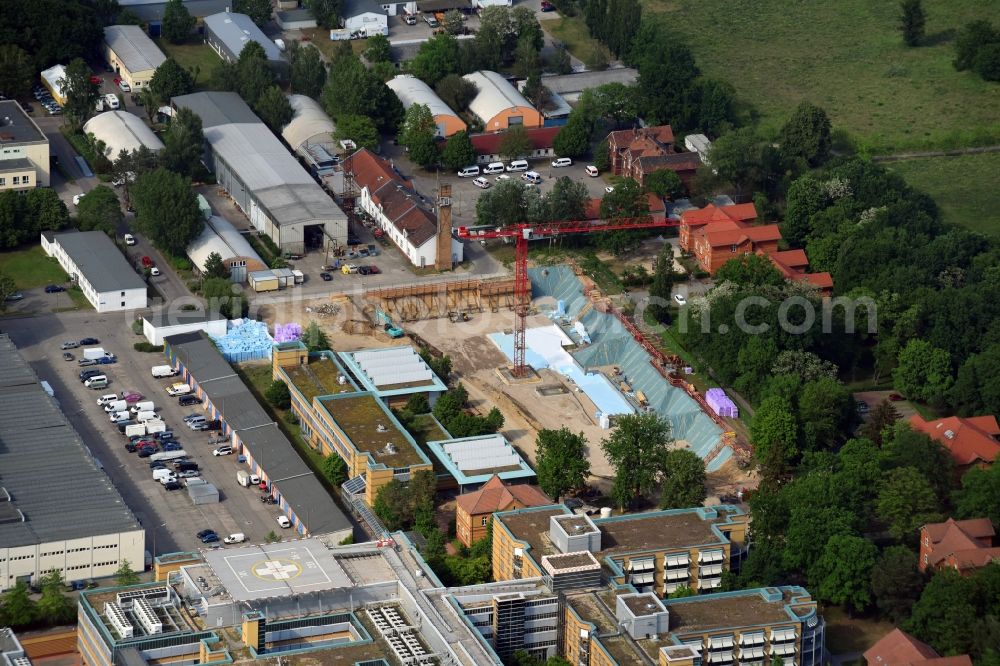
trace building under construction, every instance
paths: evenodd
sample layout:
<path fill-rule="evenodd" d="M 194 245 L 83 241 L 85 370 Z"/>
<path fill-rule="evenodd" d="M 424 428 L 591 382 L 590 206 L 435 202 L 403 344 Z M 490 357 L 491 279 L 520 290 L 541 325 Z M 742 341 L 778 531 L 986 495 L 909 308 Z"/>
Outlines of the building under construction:
<path fill-rule="evenodd" d="M 448 316 L 453 313 L 496 312 L 505 309 L 512 309 L 514 305 L 514 279 L 501 279 L 452 281 L 374 289 L 365 293 L 365 298 L 398 321 L 407 322 Z"/>

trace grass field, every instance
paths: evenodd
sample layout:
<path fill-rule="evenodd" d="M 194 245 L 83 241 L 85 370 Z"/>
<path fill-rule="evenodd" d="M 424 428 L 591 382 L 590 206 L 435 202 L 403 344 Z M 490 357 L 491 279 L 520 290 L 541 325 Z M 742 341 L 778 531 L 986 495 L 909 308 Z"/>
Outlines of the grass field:
<path fill-rule="evenodd" d="M 887 168 L 900 174 L 913 186 L 931 195 L 940 207 L 944 220 L 1000 239 L 1000 193 L 995 186 L 996 174 L 1000 173 L 1000 152 L 987 154 L 950 157 L 923 158 L 887 163 Z"/>
<path fill-rule="evenodd" d="M 574 17 L 566 17 L 556 20 L 546 20 L 541 22 L 542 27 L 556 40 L 562 42 L 571 53 L 589 66 L 599 51 L 606 63 L 611 57 L 608 49 L 590 36 L 581 14 L 579 14 Z"/>
<path fill-rule="evenodd" d="M 26 249 L 4 252 L 0 253 L 0 272 L 14 279 L 17 289 L 22 290 L 40 287 L 50 284 L 62 284 L 68 280 L 68 276 L 59 265 L 55 259 L 47 257 L 40 246 L 35 246 Z"/>
<path fill-rule="evenodd" d="M 191 43 L 179 45 L 171 44 L 168 40 L 160 38 L 155 40 L 157 44 L 166 55 L 172 58 L 183 68 L 189 70 L 197 68 L 196 88 L 200 90 L 209 88 L 209 83 L 215 70 L 222 62 L 218 55 L 208 46 L 203 43 Z"/>
<path fill-rule="evenodd" d="M 851 618 L 838 606 L 827 606 L 822 609 L 822 614 L 826 622 L 826 633 L 827 647 L 832 654 L 845 654 L 859 652 L 863 652 L 869 648 L 883 636 L 894 628 L 890 622 L 861 618 Z"/>
<path fill-rule="evenodd" d="M 1000 23 L 1000 3 L 959 0 L 923 0 L 927 21 L 928 46 L 905 48 L 898 31 L 898 2 L 861 0 L 826 0 L 819 2 L 770 0 L 736 3 L 726 0 L 644 0 L 644 12 L 661 17 L 666 30 L 681 34 L 692 48 L 702 72 L 734 84 L 740 98 L 751 103 L 760 114 L 763 129 L 777 130 L 799 102 L 806 99 L 827 109 L 835 126 L 849 131 L 864 149 L 877 153 L 929 147 L 1000 143 L 1000 85 L 985 82 L 970 72 L 956 72 L 952 66 L 954 32 L 975 18 Z"/>

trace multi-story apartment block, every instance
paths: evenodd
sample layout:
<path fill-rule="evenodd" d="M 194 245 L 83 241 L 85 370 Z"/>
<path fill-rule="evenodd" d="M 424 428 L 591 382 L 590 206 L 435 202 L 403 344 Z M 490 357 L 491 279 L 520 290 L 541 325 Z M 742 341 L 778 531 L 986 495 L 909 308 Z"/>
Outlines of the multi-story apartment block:
<path fill-rule="evenodd" d="M 562 504 L 497 513 L 493 517 L 493 579 L 500 581 L 544 576 L 543 562 L 547 556 L 588 551 L 596 556 L 616 585 L 630 585 L 640 592 L 652 592 L 663 597 L 683 586 L 701 592 L 719 588 L 723 571 L 739 568 L 747 548 L 747 517 L 740 508 L 728 505 L 663 511 L 596 519 L 574 514 Z"/>
<path fill-rule="evenodd" d="M 300 421 L 303 435 L 312 446 L 326 455 L 338 454 L 347 464 L 349 477 L 357 482 L 351 491 L 364 498 L 365 504 L 372 505 L 380 488 L 394 479 L 406 482 L 415 472 L 433 469 L 432 464 L 403 426 L 399 423 L 378 393 L 362 390 L 362 381 L 353 377 L 333 352 L 310 353 L 300 341 L 275 345 L 272 356 L 272 376 L 285 382 L 291 394 L 291 408 Z M 438 391 L 440 382 L 426 381 L 423 385 L 411 379 L 410 393 L 424 389 Z"/>

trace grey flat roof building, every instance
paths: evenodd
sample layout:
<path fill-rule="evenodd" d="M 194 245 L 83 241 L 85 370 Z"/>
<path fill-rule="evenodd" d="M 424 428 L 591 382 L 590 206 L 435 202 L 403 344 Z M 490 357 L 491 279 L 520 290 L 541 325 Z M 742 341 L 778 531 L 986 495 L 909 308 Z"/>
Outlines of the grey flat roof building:
<path fill-rule="evenodd" d="M 87 231 L 81 232 L 72 231 L 50 235 L 59 244 L 96 291 L 103 292 L 136 289 L 146 290 L 146 283 L 126 260 L 119 250 L 105 233 L 100 231 Z"/>
<path fill-rule="evenodd" d="M 196 388 L 202 392 L 225 425 L 224 432 L 237 437 L 242 444 L 249 463 L 256 467 L 281 499 L 283 507 L 312 535 L 344 533 L 352 530 L 352 524 L 291 444 L 208 337 L 201 331 L 166 337 L 165 342 L 168 356 Z"/>
<path fill-rule="evenodd" d="M 0 333 L 0 441 L 0 543 L 5 547 L 24 546 L 142 529 L 137 520 L 107 476 L 97 465 L 73 427 L 41 386 L 37 376 L 7 336 Z"/>
<path fill-rule="evenodd" d="M 204 22 L 206 30 L 206 42 L 223 58 L 229 61 L 236 61 L 246 44 L 251 41 L 255 41 L 262 46 L 269 61 L 278 62 L 284 62 L 280 50 L 274 42 L 267 37 L 248 15 L 225 11 L 205 17 Z"/>
<path fill-rule="evenodd" d="M 167 58 L 141 27 L 133 25 L 112 25 L 104 28 L 104 38 L 105 42 L 129 71 L 133 73 L 157 69 Z"/>
<path fill-rule="evenodd" d="M 123 8 L 127 8 L 138 16 L 142 21 L 158 21 L 162 19 L 167 0 L 119 0 L 119 5 Z M 184 6 L 193 17 L 203 17 L 226 10 L 232 4 L 232 0 L 181 0 Z"/>
<path fill-rule="evenodd" d="M 29 116 L 23 111 L 18 102 L 11 100 L 1 100 L 0 105 L 0 146 L 4 147 L 25 144 L 47 142 L 47 138 Z"/>
<path fill-rule="evenodd" d="M 188 108 L 201 118 L 205 137 L 210 149 L 208 162 L 219 184 L 226 190 L 257 230 L 268 234 L 284 251 L 304 252 L 304 230 L 306 226 L 322 226 L 326 237 L 336 244 L 345 245 L 347 238 L 347 219 L 344 213 L 271 131 L 235 92 L 202 92 L 172 98 L 174 108 Z"/>

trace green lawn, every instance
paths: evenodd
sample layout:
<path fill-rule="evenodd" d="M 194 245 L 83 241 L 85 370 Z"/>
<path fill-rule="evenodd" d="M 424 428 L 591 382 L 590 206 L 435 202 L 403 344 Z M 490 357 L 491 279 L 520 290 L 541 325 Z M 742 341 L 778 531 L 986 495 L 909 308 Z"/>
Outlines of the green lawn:
<path fill-rule="evenodd" d="M 762 128 L 773 131 L 780 127 L 800 100 L 809 100 L 828 110 L 835 128 L 846 129 L 874 153 L 930 147 L 1000 143 L 1000 85 L 983 81 L 970 72 L 956 72 L 952 66 L 954 31 L 972 20 L 985 19 L 1000 24 L 1000 3 L 959 0 L 926 0 L 922 3 L 927 15 L 928 47 L 908 48 L 903 45 L 897 28 L 898 2 L 862 0 L 791 2 L 784 0 L 758 0 L 748 3 L 734 3 L 729 0 L 644 0 L 644 12 L 661 16 L 665 29 L 678 32 L 691 47 L 704 74 L 731 82 L 741 99 L 750 102 L 761 115 Z"/>
<path fill-rule="evenodd" d="M 826 630 L 827 647 L 832 654 L 844 654 L 864 652 L 895 627 L 889 622 L 859 617 L 850 617 L 838 606 L 825 606 L 821 611 L 827 625 Z"/>
<path fill-rule="evenodd" d="M 947 157 L 923 158 L 887 163 L 887 167 L 903 176 L 911 185 L 933 197 L 940 207 L 945 220 L 1000 239 L 1000 194 L 995 185 L 996 174 L 1000 173 L 1000 152 L 987 154 Z"/>
<path fill-rule="evenodd" d="M 54 283 L 59 284 L 65 283 L 69 278 L 59 265 L 55 259 L 46 256 L 40 245 L 28 249 L 0 252 L 0 271 L 14 279 L 17 289 L 21 290 L 35 288 Z"/>
<path fill-rule="evenodd" d="M 564 17 L 560 19 L 540 21 L 541 25 L 554 39 L 563 43 L 571 54 L 588 64 L 592 63 L 598 52 L 603 53 L 604 61 L 610 61 L 611 57 L 609 51 L 597 41 L 590 36 L 581 13 L 574 17 Z"/>
<path fill-rule="evenodd" d="M 203 43 L 190 43 L 179 45 L 171 44 L 167 39 L 157 38 L 156 43 L 167 56 L 172 58 L 185 69 L 197 68 L 196 89 L 208 89 L 214 71 L 222 62 L 218 55 L 208 46 Z"/>

